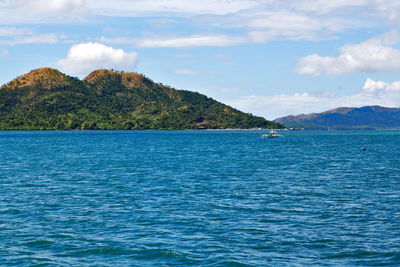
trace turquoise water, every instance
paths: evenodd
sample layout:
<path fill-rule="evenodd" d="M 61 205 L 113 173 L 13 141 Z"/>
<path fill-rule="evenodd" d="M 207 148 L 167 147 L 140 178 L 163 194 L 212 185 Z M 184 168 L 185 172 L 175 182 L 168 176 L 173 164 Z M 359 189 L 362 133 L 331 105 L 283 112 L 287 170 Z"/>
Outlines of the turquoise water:
<path fill-rule="evenodd" d="M 193 265 L 210 266 L 343 265 L 400 265 L 400 131 L 310 131 L 284 132 L 283 138 L 263 139 L 261 131 L 87 131 L 44 132 L 4 131 L 0 133 L 0 265 L 99 266 Z"/>

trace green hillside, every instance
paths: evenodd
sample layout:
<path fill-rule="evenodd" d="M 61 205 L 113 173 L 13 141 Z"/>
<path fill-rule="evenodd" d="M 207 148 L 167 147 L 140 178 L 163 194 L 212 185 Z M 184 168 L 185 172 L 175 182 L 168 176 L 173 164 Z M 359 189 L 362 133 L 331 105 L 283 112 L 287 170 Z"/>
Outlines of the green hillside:
<path fill-rule="evenodd" d="M 80 129 L 186 129 L 266 128 L 283 128 L 280 124 L 268 121 L 263 118 L 244 113 L 214 100 L 206 96 L 195 92 L 180 90 L 158 84 L 139 74 L 100 70 L 95 71 L 82 80 L 65 75 L 55 69 L 47 68 L 41 68 L 19 77 L 0 88 L 0 130 L 21 129 L 71 130 Z"/>

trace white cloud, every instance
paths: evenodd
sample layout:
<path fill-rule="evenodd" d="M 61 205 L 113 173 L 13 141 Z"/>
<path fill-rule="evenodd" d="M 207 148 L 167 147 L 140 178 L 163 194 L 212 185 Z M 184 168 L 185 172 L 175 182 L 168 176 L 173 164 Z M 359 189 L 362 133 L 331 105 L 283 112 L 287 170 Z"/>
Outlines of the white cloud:
<path fill-rule="evenodd" d="M 199 74 L 199 72 L 194 70 L 188 69 L 178 69 L 174 71 L 175 74 L 184 75 L 195 75 Z"/>
<path fill-rule="evenodd" d="M 92 8 L 93 12 L 97 14 L 123 16 L 153 16 L 157 13 L 165 13 L 169 14 L 173 13 L 178 14 L 206 14 L 221 15 L 235 13 L 241 10 L 255 7 L 258 5 L 257 1 L 251 0 L 204 0 L 200 1 L 194 0 L 154 0 L 150 1 L 134 0 L 116 0 L 112 1 L 104 0 L 87 0 L 88 5 Z"/>
<path fill-rule="evenodd" d="M 340 55 L 337 57 L 324 57 L 314 54 L 301 58 L 297 64 L 296 71 L 301 74 L 306 74 L 318 76 L 323 73 L 336 75 L 353 72 L 369 72 L 392 71 L 400 70 L 400 50 L 390 47 L 397 42 L 398 37 L 398 33 L 394 31 L 388 33 L 366 41 L 360 44 L 352 45 L 346 45 L 340 48 Z"/>
<path fill-rule="evenodd" d="M 65 23 L 73 21 L 78 21 L 82 19 L 84 15 L 90 14 L 90 10 L 86 4 L 86 0 L 7 0 L 2 3 L 0 1 L 0 24 L 7 25 L 12 25 L 21 24 L 25 25 L 29 24 L 58 23 Z"/>
<path fill-rule="evenodd" d="M 58 61 L 57 64 L 61 70 L 71 74 L 85 74 L 96 69 L 104 68 L 109 69 L 116 69 L 130 71 L 135 69 L 139 58 L 137 52 L 126 52 L 121 49 L 117 49 L 97 43 L 82 43 L 71 47 L 66 58 Z"/>
<path fill-rule="evenodd" d="M 385 19 L 387 21 L 391 23 L 398 23 L 400 20 L 400 2 L 396 0 L 375 0 L 375 7 L 378 15 Z"/>
<path fill-rule="evenodd" d="M 36 1 L 28 0 L 14 0 L 12 6 L 14 8 L 26 14 L 44 14 L 77 13 L 84 13 L 87 9 L 85 5 L 85 0 L 34 0 Z"/>
<path fill-rule="evenodd" d="M 229 46 L 238 44 L 244 42 L 244 39 L 240 37 L 235 37 L 224 35 L 194 35 L 185 37 L 161 38 L 149 38 L 141 39 L 137 40 L 137 47 L 170 47 L 174 48 L 185 47 L 191 47 L 214 46 Z"/>
<path fill-rule="evenodd" d="M 172 48 L 202 47 L 209 46 L 230 46 L 242 43 L 246 41 L 246 39 L 242 37 L 236 37 L 225 35 L 189 35 L 191 36 L 177 37 L 162 37 L 154 36 L 156 37 L 138 38 L 133 38 L 121 37 L 111 38 L 101 37 L 99 41 L 109 44 L 128 44 L 132 45 L 136 47 L 153 48 L 159 48 L 163 47 Z"/>
<path fill-rule="evenodd" d="M 25 36 L 18 36 L 10 40 L 2 40 L 1 39 L 0 44 L 12 45 L 25 44 L 53 44 L 58 42 L 59 40 L 56 34 L 51 33 L 49 34 L 41 34 Z"/>
<path fill-rule="evenodd" d="M 265 117 L 267 119 L 272 120 L 282 116 L 294 114 L 308 113 L 321 111 L 335 107 L 335 103 L 333 103 L 332 99 L 328 97 L 319 97 L 311 95 L 307 93 L 301 93 L 303 94 L 286 95 L 264 96 L 260 96 L 252 95 L 226 101 L 226 103 L 242 111 Z"/>
<path fill-rule="evenodd" d="M 275 30 L 286 31 L 290 30 L 297 31 L 313 31 L 321 29 L 324 25 L 319 23 L 319 21 L 311 19 L 310 17 L 305 16 L 294 13 L 280 12 L 265 12 L 250 20 L 248 26 L 252 28 L 262 28 Z"/>
<path fill-rule="evenodd" d="M 399 97 L 400 95 L 400 81 L 396 81 L 389 83 L 381 81 L 375 81 L 369 78 L 368 78 L 365 83 L 363 88 L 358 95 L 362 95 L 374 97 Z"/>
<path fill-rule="evenodd" d="M 388 107 L 400 107 L 400 81 L 389 82 L 375 81 L 368 77 L 362 89 L 354 94 L 350 95 L 339 95 L 328 92 L 315 94 L 307 93 L 297 93 L 293 95 L 257 96 L 247 96 L 236 99 L 227 100 L 225 102 L 243 111 L 259 115 L 271 120 L 284 116 L 291 115 L 306 114 L 316 112 L 320 112 L 339 107 L 359 107 L 369 105 L 380 105 Z"/>
<path fill-rule="evenodd" d="M 31 29 L 24 28 L 10 27 L 0 27 L 0 37 L 8 37 L 25 35 L 29 34 L 31 35 L 35 32 Z"/>
<path fill-rule="evenodd" d="M 351 8 L 358 7 L 364 7 L 373 4 L 368 0 L 354 0 L 350 1 L 346 0 L 333 0 L 329 1 L 323 0 L 303 0 L 301 1 L 293 1 L 292 6 L 297 10 L 313 12 L 320 14 L 325 14 L 337 9 Z"/>
<path fill-rule="evenodd" d="M 0 27 L 0 38 L 1 36 L 0 43 L 2 45 L 7 45 L 30 44 L 52 44 L 58 42 L 59 40 L 57 35 L 53 33 L 47 33 L 41 34 L 35 33 L 33 29 L 28 28 L 6 27 Z"/>
<path fill-rule="evenodd" d="M 249 35 L 254 42 L 264 42 L 276 39 L 301 40 L 301 39 L 308 40 L 330 39 L 335 37 L 333 35 L 345 29 L 351 27 L 343 22 L 336 19 L 307 15 L 299 13 L 284 11 L 265 11 L 263 12 L 258 12 L 252 15 L 248 20 L 246 25 L 249 31 Z"/>

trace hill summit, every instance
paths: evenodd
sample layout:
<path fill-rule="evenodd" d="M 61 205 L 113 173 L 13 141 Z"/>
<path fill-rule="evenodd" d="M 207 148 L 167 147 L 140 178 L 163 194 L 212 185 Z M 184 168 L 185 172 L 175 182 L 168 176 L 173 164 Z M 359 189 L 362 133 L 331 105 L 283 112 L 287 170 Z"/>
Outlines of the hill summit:
<path fill-rule="evenodd" d="M 1 88 L 14 89 L 24 87 L 34 87 L 51 90 L 50 89 L 68 85 L 71 81 L 72 77 L 67 76 L 55 69 L 44 67 L 45 68 L 40 68 L 32 71 L 13 80 Z"/>
<path fill-rule="evenodd" d="M 138 73 L 128 73 L 102 69 L 94 71 L 82 80 L 64 74 L 55 69 L 49 68 L 40 68 L 23 75 L 0 87 L 0 129 L 46 129 L 50 130 L 101 129 L 215 129 L 238 128 L 283 128 L 281 124 L 268 121 L 263 118 L 244 113 L 199 93 L 171 88 L 154 82 L 150 79 Z"/>

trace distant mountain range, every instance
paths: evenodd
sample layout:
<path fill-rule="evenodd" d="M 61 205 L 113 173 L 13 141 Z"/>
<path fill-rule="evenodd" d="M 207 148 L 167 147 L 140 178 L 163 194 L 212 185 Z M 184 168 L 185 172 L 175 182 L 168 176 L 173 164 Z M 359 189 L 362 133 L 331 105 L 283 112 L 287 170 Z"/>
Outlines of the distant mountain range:
<path fill-rule="evenodd" d="M 292 127 L 308 129 L 381 129 L 400 128 L 400 108 L 390 108 L 379 106 L 365 106 L 360 108 L 348 107 L 342 107 L 319 113 L 303 114 L 295 116 L 286 116 L 277 119 L 273 121 L 279 123 L 287 127 Z"/>
<path fill-rule="evenodd" d="M 96 70 L 82 80 L 68 76 L 53 68 L 40 68 L 23 75 L 0 87 L 0 130 L 16 129 L 20 130 L 43 129 L 51 130 L 100 129 L 206 129 L 247 128 L 284 128 L 280 124 L 242 112 L 199 93 L 195 92 L 174 89 L 154 82 L 145 76 L 135 73 L 118 72 L 110 70 Z"/>

